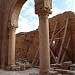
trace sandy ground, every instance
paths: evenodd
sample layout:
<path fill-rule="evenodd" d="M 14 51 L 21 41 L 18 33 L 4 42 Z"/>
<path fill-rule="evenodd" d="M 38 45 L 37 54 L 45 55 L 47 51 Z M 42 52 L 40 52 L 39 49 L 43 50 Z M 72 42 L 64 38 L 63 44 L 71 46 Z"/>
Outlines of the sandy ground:
<path fill-rule="evenodd" d="M 35 75 L 39 73 L 39 69 L 35 68 L 33 68 L 23 71 L 4 71 L 0 70 L 0 75 Z M 71 71 L 71 74 L 68 75 L 75 75 L 75 71 Z M 57 75 L 61 75 L 63 74 L 59 74 Z M 69 74 L 65 74 L 63 75 L 67 75 Z"/>
<path fill-rule="evenodd" d="M 25 71 L 0 71 L 0 75 L 31 75 L 33 74 L 29 74 L 29 73 L 33 73 L 34 74 L 32 75 L 36 75 L 36 73 L 39 73 L 39 70 L 35 68 L 30 69 Z"/>

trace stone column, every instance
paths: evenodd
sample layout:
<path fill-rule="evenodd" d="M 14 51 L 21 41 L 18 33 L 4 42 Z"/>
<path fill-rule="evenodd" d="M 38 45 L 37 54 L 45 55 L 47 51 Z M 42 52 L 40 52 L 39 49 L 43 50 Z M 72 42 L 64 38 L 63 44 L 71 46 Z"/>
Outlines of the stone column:
<path fill-rule="evenodd" d="M 50 8 L 51 10 L 51 6 L 50 3 L 51 5 L 51 0 L 35 0 L 35 14 L 38 14 L 39 20 L 39 45 L 40 51 L 39 49 L 39 54 L 40 58 L 39 56 L 40 60 L 40 73 L 39 71 L 40 74 L 38 75 L 48 75 L 50 68 L 50 54 L 49 41 L 49 28 L 48 15 L 51 13 Z"/>
<path fill-rule="evenodd" d="M 50 55 L 49 42 L 49 29 L 48 18 L 48 14 L 42 14 L 40 15 L 39 16 L 39 44 L 40 52 L 39 50 L 40 58 L 40 75 L 47 75 L 49 70 L 50 70 Z"/>
<path fill-rule="evenodd" d="M 8 65 L 15 65 L 15 37 L 16 27 L 14 26 L 10 26 L 9 29 L 9 43 L 8 56 Z"/>

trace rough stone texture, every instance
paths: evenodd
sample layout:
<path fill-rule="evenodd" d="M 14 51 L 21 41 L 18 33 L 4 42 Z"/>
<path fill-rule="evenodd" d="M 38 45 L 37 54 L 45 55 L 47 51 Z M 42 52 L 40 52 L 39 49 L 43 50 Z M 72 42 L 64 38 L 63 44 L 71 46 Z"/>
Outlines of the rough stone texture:
<path fill-rule="evenodd" d="M 8 46 L 9 34 L 8 36 L 9 32 L 9 28 L 8 28 L 11 24 L 13 27 L 13 25 L 17 27 L 18 23 L 18 19 L 20 11 L 23 5 L 26 1 L 27 0 L 14 0 L 16 1 L 12 0 L 0 0 L 0 65 L 3 69 L 3 67 L 9 65 L 7 64 L 8 62 Z M 57 16 L 52 18 L 50 22 L 50 26 L 51 24 L 53 28 L 53 24 L 54 26 L 56 21 L 57 21 L 59 22 L 57 30 L 59 30 L 64 24 L 65 26 L 65 20 L 68 16 L 70 17 L 69 22 L 68 33 L 66 34 L 69 36 L 65 39 L 69 38 L 68 37 L 71 37 L 71 45 L 69 47 L 69 51 L 66 52 L 69 54 L 67 54 L 65 59 L 69 60 L 73 60 L 71 61 L 75 62 L 75 53 L 74 55 L 75 51 L 75 47 L 74 43 L 75 45 L 75 40 L 74 35 L 75 37 L 75 31 L 74 33 L 75 25 L 74 27 L 75 23 L 75 20 L 74 22 L 75 17 L 74 13 L 68 12 L 70 13 L 64 13 L 62 16 L 61 14 Z M 23 57 L 28 57 L 29 60 L 32 60 L 34 56 L 34 55 L 36 52 L 37 49 L 38 51 L 38 45 L 35 44 L 36 43 L 38 44 L 38 40 L 33 38 L 32 38 L 32 41 L 31 40 L 27 43 L 25 41 L 24 43 L 26 44 L 26 48 L 25 46 L 23 47 L 27 49 L 26 50 L 25 52 L 28 52 L 25 54 L 24 55 L 22 51 Z M 29 35 L 32 35 L 32 37 L 34 36 L 34 32 L 31 34 L 30 32 L 27 36 L 27 39 L 25 40 L 27 40 L 31 39 L 31 36 Z M 59 44 L 61 43 L 59 43 L 54 53 L 55 53 L 56 57 L 59 49 Z M 35 32 L 36 38 L 38 37 L 38 32 Z M 17 50 L 18 52 L 17 51 L 18 56 L 17 55 L 15 56 L 18 57 L 19 57 L 20 54 L 18 54 L 19 51 Z M 62 31 L 59 36 L 62 36 L 63 32 L 64 31 Z M 64 46 L 65 46 L 67 42 L 66 41 L 68 40 L 66 40 Z M 29 43 L 31 43 L 32 42 L 31 47 L 29 44 Z M 28 46 L 27 48 L 28 44 L 30 47 L 29 46 L 29 50 L 28 51 Z M 37 40 L 37 42 L 33 41 L 33 40 Z M 52 20 L 53 18 L 53 22 Z M 50 34 L 51 36 L 51 33 Z"/>
<path fill-rule="evenodd" d="M 65 48 L 67 43 L 67 42 L 70 37 L 71 39 L 70 44 L 66 55 L 65 60 L 70 60 L 74 62 L 75 62 L 75 53 L 74 55 L 75 51 L 75 44 L 74 46 L 75 40 L 74 38 L 75 34 L 75 30 L 74 32 L 75 28 L 75 23 L 74 18 L 75 20 L 75 14 L 72 12 L 66 12 L 62 14 L 60 14 L 56 16 L 51 19 L 50 18 L 49 24 L 50 22 L 50 32 L 53 32 L 52 31 L 54 26 L 52 25 L 56 25 L 55 24 L 57 20 L 58 24 L 56 32 L 62 28 L 64 25 L 65 27 L 66 20 L 69 16 L 69 21 L 68 28 L 65 40 L 64 45 Z M 60 40 L 58 45 L 55 51 L 55 55 L 57 56 L 60 45 L 61 40 Z M 62 30 L 57 37 L 62 37 L 64 30 Z M 63 50 L 62 53 L 63 55 Z M 51 34 L 52 33 L 50 33 L 50 34 Z"/>
<path fill-rule="evenodd" d="M 66 47 L 67 42 L 70 37 L 71 39 L 67 53 L 64 60 L 65 61 L 71 60 L 71 61 L 75 62 L 75 57 L 74 52 L 75 54 L 74 50 L 75 52 L 75 45 L 74 47 L 75 40 L 74 35 L 75 37 L 75 32 L 74 31 L 75 27 L 75 23 L 74 18 L 75 20 L 75 14 L 74 13 L 69 11 L 70 12 L 66 12 L 62 14 L 60 14 L 49 19 L 49 25 L 50 23 L 49 27 L 50 31 L 49 29 L 50 33 L 50 39 L 55 25 L 57 21 L 58 23 L 55 33 L 57 33 L 64 25 L 65 27 L 66 21 L 66 20 L 69 16 L 69 21 L 68 28 L 64 44 L 64 49 Z M 29 61 L 33 60 L 34 57 L 36 52 L 39 48 L 39 42 L 38 35 L 39 37 L 38 28 L 37 30 L 26 33 L 21 33 L 17 34 L 16 39 L 16 58 L 20 58 L 18 57 L 23 58 L 28 58 Z M 58 54 L 61 42 L 61 40 L 59 40 L 59 41 L 56 48 L 55 47 L 55 51 L 54 49 L 53 51 L 56 57 Z M 58 38 L 63 36 L 64 28 L 56 37 Z M 54 60 L 52 56 L 51 57 L 51 62 L 55 63 L 54 62 Z M 63 49 L 61 57 L 63 55 L 63 51 L 65 50 Z"/>
<path fill-rule="evenodd" d="M 29 62 L 30 61 L 34 58 L 34 54 L 35 55 L 37 50 L 38 50 L 39 41 L 38 36 L 38 30 L 35 30 L 37 31 L 33 31 L 28 33 L 20 33 L 16 35 L 16 58 L 24 58 L 22 59 L 28 58 Z"/>
<path fill-rule="evenodd" d="M 9 40 L 8 35 L 9 31 L 8 26 L 12 24 L 17 25 L 19 24 L 15 23 L 13 23 L 15 19 L 17 23 L 18 22 L 18 19 L 19 13 L 23 5 L 26 1 L 27 0 L 14 0 L 16 1 L 12 0 L 0 0 L 0 66 L 2 66 L 2 68 L 7 65 L 7 63 L 8 57 L 7 59 L 8 52 L 7 54 L 8 50 L 8 38 Z M 12 17 L 13 15 L 13 19 Z M 17 10 L 17 11 L 16 12 L 16 10 Z"/>

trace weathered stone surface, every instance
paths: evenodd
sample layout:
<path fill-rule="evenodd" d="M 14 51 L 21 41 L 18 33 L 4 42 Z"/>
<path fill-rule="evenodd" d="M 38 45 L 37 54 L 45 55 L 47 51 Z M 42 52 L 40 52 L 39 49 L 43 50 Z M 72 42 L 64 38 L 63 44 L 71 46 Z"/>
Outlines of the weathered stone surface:
<path fill-rule="evenodd" d="M 16 58 L 20 58 L 25 59 L 26 58 L 30 61 L 34 58 L 34 54 L 35 55 L 37 50 L 38 50 L 39 41 L 37 40 L 39 40 L 38 37 L 38 31 L 37 29 L 35 33 L 34 31 L 27 33 L 20 33 L 16 35 Z"/>
<path fill-rule="evenodd" d="M 10 25 L 14 25 L 12 24 L 17 25 L 18 25 L 18 19 L 20 11 L 23 5 L 26 1 L 27 0 L 14 0 L 16 1 L 12 0 L 0 0 L 0 65 L 3 69 L 3 67 L 8 65 L 8 45 L 9 39 L 8 37 L 9 35 L 8 36 L 9 32 L 8 26 Z M 14 23 L 15 20 L 16 23 Z M 17 11 L 16 12 L 16 10 L 17 10 Z"/>
<path fill-rule="evenodd" d="M 67 53 L 64 60 L 65 61 L 71 60 L 71 61 L 75 62 L 75 53 L 74 55 L 75 51 L 75 47 L 74 42 L 75 44 L 75 37 L 74 39 L 75 33 L 75 23 L 74 18 L 75 20 L 75 14 L 74 13 L 69 11 L 70 12 L 65 12 L 62 14 L 60 14 L 49 19 L 49 25 L 50 23 L 49 27 L 50 31 L 49 29 L 50 33 L 50 38 L 51 38 L 54 27 L 57 21 L 58 23 L 55 33 L 56 33 L 64 26 L 65 26 L 67 18 L 69 17 L 69 21 L 68 28 L 64 44 L 64 49 L 66 47 L 67 43 L 69 38 L 71 38 L 71 39 L 68 49 Z M 32 61 L 34 57 L 36 52 L 39 48 L 39 40 L 38 35 L 39 37 L 38 28 L 37 30 L 26 33 L 24 32 L 25 33 L 21 33 L 17 34 L 16 39 L 16 58 L 21 58 L 25 59 L 26 58 L 30 61 Z M 53 51 L 56 57 L 57 57 L 59 50 L 61 42 L 61 40 L 59 40 L 59 41 L 54 51 Z M 58 38 L 63 36 L 64 29 L 55 37 Z M 52 56 L 51 58 L 51 62 L 54 62 L 54 60 Z M 61 57 L 63 55 L 63 51 L 65 50 L 63 49 Z M 37 57 L 38 59 L 38 56 Z"/>
<path fill-rule="evenodd" d="M 63 47 L 66 48 L 67 43 L 69 38 L 71 38 L 71 39 L 67 52 L 64 60 L 67 60 L 65 61 L 70 60 L 74 62 L 75 62 L 75 56 L 74 51 L 75 53 L 75 48 L 74 44 L 75 42 L 75 38 L 74 40 L 75 33 L 74 28 L 75 30 L 74 26 L 75 28 L 75 21 L 74 23 L 75 14 L 74 13 L 69 11 L 70 12 L 64 12 L 63 14 L 59 14 L 59 15 L 52 17 L 54 18 L 49 19 L 50 21 L 49 20 L 50 26 L 50 37 L 53 30 L 55 23 L 58 22 L 56 33 L 64 26 L 65 26 L 67 18 L 69 17 L 68 29 L 67 32 L 65 40 Z M 61 40 L 60 40 L 57 46 L 55 51 L 54 52 L 56 56 L 57 56 L 60 46 Z M 64 29 L 59 33 L 60 34 L 55 37 L 62 37 L 63 35 Z M 61 57 L 63 54 L 64 49 L 63 49 Z"/>
<path fill-rule="evenodd" d="M 27 0 L 14 0 L 16 1 L 12 0 L 0 0 L 0 67 L 1 65 L 3 69 L 3 67 L 9 65 L 7 64 L 8 62 L 8 47 L 9 37 L 8 33 L 9 35 L 9 31 L 8 27 L 11 25 L 13 25 L 17 26 L 18 24 L 18 19 L 20 11 L 23 5 L 26 1 Z M 68 49 L 67 52 L 65 59 L 66 60 L 70 60 L 74 62 L 75 62 L 75 14 L 72 12 L 66 12 L 62 14 L 59 14 L 59 15 L 52 17 L 54 18 L 49 19 L 50 21 L 49 20 L 50 26 L 50 38 L 55 24 L 57 20 L 58 24 L 58 26 L 56 32 L 62 28 L 66 21 L 66 18 L 69 17 L 69 22 L 68 29 L 64 45 L 64 49 L 65 48 L 69 37 L 71 37 L 71 41 Z M 38 30 L 35 31 L 34 30 L 31 34 L 31 32 L 27 33 L 24 34 L 26 35 L 22 36 L 26 38 L 22 39 L 22 42 L 25 44 L 20 46 L 22 47 L 20 48 L 19 42 L 22 43 L 19 41 L 17 45 L 16 43 L 16 58 L 28 58 L 29 61 L 33 60 L 34 56 L 36 52 L 39 48 L 38 47 L 39 44 L 38 39 Z M 60 40 L 54 52 L 55 56 L 57 56 L 59 49 L 61 41 L 62 40 Z M 64 30 L 62 30 L 59 35 L 55 36 L 58 37 L 62 37 L 63 33 Z M 55 62 L 54 61 L 53 58 L 51 56 L 51 61 Z M 62 53 L 63 55 L 63 51 L 64 51 L 63 49 Z"/>

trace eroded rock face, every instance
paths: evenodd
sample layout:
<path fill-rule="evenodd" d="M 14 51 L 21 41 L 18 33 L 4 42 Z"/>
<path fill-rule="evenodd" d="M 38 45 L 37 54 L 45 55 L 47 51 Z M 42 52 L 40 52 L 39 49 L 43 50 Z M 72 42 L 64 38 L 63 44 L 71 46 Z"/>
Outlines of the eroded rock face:
<path fill-rule="evenodd" d="M 69 46 L 67 50 L 67 53 L 66 53 L 64 61 L 70 60 L 74 62 L 75 62 L 75 14 L 74 13 L 69 11 L 70 12 L 65 12 L 62 14 L 60 14 L 49 19 L 49 27 L 50 31 L 49 29 L 50 33 L 49 31 L 50 35 L 50 39 L 51 38 L 55 24 L 57 23 L 55 22 L 58 22 L 57 27 L 55 33 L 55 34 L 64 26 L 65 26 L 67 18 L 69 18 L 68 27 L 65 39 L 63 46 L 62 54 L 61 55 L 61 59 L 63 54 L 63 53 L 65 49 L 63 48 L 66 48 L 67 43 L 69 38 L 71 38 Z M 30 61 L 32 61 L 36 53 L 36 52 L 39 48 L 39 37 L 38 28 L 37 30 L 26 33 L 25 32 L 21 33 L 18 33 L 16 36 L 16 58 L 24 58 L 22 59 L 26 58 Z M 59 48 L 60 50 L 61 38 L 58 42 L 57 47 L 56 45 L 55 49 L 53 45 L 52 49 L 53 51 L 55 56 L 57 57 L 58 56 Z M 63 37 L 64 29 L 56 36 L 54 37 L 57 38 Z M 52 56 L 51 57 L 51 62 L 55 63 L 54 62 L 54 60 Z M 57 41 L 58 40 L 55 40 L 55 44 Z M 37 57 L 38 59 L 38 56 Z"/>
<path fill-rule="evenodd" d="M 33 59 L 35 54 L 38 49 L 39 42 L 38 37 L 39 37 L 38 34 L 38 30 L 34 31 L 33 31 L 26 33 L 21 33 L 17 34 L 16 39 L 16 58 L 24 58 L 22 59 L 28 58 L 29 61 Z"/>

